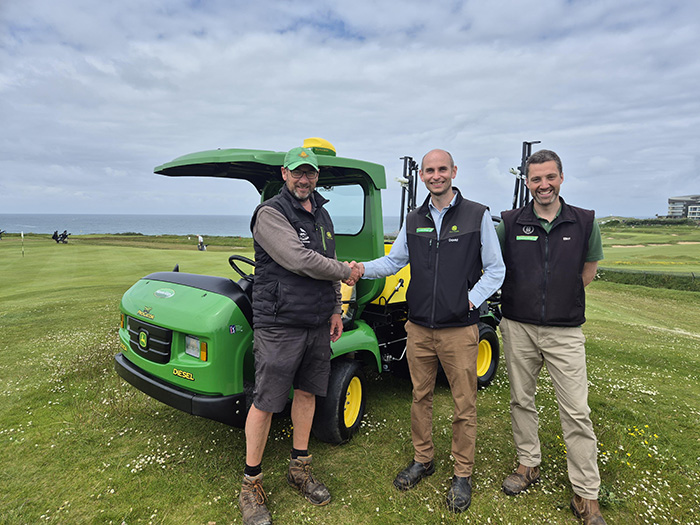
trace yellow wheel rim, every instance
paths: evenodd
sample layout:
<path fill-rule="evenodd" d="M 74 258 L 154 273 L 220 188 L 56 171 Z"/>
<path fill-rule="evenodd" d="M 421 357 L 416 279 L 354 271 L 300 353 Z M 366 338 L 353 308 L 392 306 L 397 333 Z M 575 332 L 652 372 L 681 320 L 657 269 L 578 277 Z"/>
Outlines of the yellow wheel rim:
<path fill-rule="evenodd" d="M 350 382 L 347 388 L 344 409 L 344 418 L 345 426 L 348 428 L 352 427 L 357 421 L 360 411 L 362 400 L 362 384 L 359 378 L 355 375 Z"/>
<path fill-rule="evenodd" d="M 484 339 L 479 342 L 478 350 L 477 365 L 477 373 L 478 377 L 483 377 L 487 373 L 490 368 L 493 356 L 492 346 L 491 346 L 490 342 Z"/>

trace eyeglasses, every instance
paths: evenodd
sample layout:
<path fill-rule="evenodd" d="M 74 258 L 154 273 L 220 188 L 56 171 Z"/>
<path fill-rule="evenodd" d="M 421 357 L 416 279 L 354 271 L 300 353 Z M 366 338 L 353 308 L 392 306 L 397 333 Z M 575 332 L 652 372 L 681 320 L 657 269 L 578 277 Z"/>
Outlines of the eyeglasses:
<path fill-rule="evenodd" d="M 293 179 L 300 179 L 305 175 L 310 182 L 317 179 L 319 175 L 318 171 L 314 170 L 307 171 L 299 170 L 291 170 L 290 173 Z"/>

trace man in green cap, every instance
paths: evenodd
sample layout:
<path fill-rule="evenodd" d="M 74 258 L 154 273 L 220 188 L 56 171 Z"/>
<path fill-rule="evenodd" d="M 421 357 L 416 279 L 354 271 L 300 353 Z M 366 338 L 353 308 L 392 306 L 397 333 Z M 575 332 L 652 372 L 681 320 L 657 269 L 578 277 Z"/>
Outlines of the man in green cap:
<path fill-rule="evenodd" d="M 340 283 L 359 272 L 335 259 L 335 238 L 331 218 L 323 206 L 328 201 L 314 190 L 319 174 L 318 160 L 313 150 L 297 147 L 286 154 L 281 172 L 285 184 L 279 194 L 261 204 L 254 212 L 251 223 L 256 261 L 253 291 L 255 386 L 253 402 L 246 420 L 246 463 L 239 503 L 245 525 L 263 525 L 271 523 L 271 516 L 265 504 L 266 496 L 262 486 L 262 460 L 273 414 L 284 410 L 291 388 L 295 389 L 291 412 L 293 428 L 293 444 L 287 479 L 312 504 L 322 506 L 330 502 L 331 496 L 326 486 L 313 477 L 308 443 L 315 410 L 315 396 L 326 396 L 330 370 L 330 342 L 338 339 L 342 333 Z"/>

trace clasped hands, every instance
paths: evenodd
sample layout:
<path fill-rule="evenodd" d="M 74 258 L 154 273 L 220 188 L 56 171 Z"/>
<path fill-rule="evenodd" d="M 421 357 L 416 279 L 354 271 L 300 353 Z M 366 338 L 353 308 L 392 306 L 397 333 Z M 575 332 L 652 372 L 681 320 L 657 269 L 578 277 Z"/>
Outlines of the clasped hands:
<path fill-rule="evenodd" d="M 343 280 L 342 282 L 349 286 L 354 286 L 360 279 L 364 275 L 365 271 L 364 265 L 360 262 L 353 261 L 349 263 L 345 262 L 351 269 L 351 274 L 349 278 Z"/>

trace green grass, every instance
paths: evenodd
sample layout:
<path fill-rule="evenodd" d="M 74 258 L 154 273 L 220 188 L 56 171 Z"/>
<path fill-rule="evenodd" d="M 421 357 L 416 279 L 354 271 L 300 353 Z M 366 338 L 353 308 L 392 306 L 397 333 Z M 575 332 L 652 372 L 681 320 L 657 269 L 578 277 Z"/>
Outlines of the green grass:
<path fill-rule="evenodd" d="M 637 227 L 615 226 L 602 226 L 601 231 L 603 239 L 605 259 L 600 262 L 600 267 L 641 271 L 656 271 L 674 273 L 693 273 L 700 274 L 700 228 L 696 226 L 684 225 L 674 226 L 651 226 Z"/>
<path fill-rule="evenodd" d="M 141 394 L 117 376 L 111 362 L 117 351 L 118 303 L 123 292 L 142 275 L 180 265 L 182 271 L 234 276 L 226 259 L 231 252 L 250 256 L 250 249 L 224 237 L 219 248 L 198 253 L 192 243 L 164 242 L 161 238 L 71 237 L 68 245 L 58 245 L 39 236 L 26 238 L 24 258 L 19 237 L 5 236 L 0 243 L 0 378 L 0 488 L 0 523 L 242 523 L 236 504 L 246 445 L 242 431 L 178 412 Z M 609 523 L 631 524 L 666 523 L 700 524 L 700 443 L 698 436 L 700 401 L 700 294 L 596 282 L 589 287 L 586 325 L 592 417 L 599 440 L 603 511 Z M 566 474 L 566 457 L 551 381 L 544 373 L 538 392 L 543 453 L 543 481 L 528 493 L 512 498 L 501 493 L 500 483 L 516 464 L 510 428 L 508 384 L 503 366 L 493 386 L 479 393 L 479 420 L 473 503 L 468 512 L 457 517 L 445 511 L 444 498 L 452 471 L 450 450 L 452 402 L 448 389 L 442 384 L 436 390 L 434 427 L 437 473 L 406 494 L 392 488 L 393 477 L 412 457 L 409 423 L 410 383 L 390 375 L 369 375 L 367 414 L 360 433 L 344 446 L 332 446 L 312 440 L 316 475 L 330 486 L 334 499 L 327 508 L 315 508 L 303 501 L 284 480 L 292 427 L 288 417 L 275 418 L 264 461 L 265 485 L 275 523 L 363 524 L 408 523 L 575 523 L 567 504 L 572 494 Z"/>

